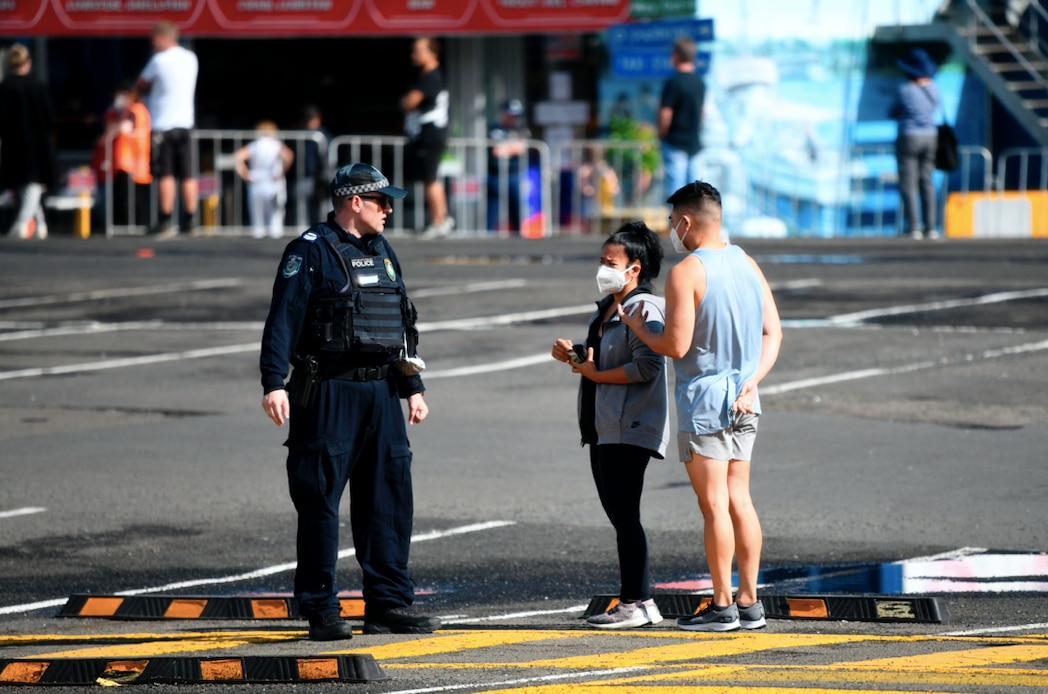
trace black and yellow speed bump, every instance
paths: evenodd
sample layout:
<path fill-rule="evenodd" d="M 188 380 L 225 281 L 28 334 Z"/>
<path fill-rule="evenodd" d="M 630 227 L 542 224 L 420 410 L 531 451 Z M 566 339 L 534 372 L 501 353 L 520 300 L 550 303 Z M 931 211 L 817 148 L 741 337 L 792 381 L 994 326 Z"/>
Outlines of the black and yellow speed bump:
<path fill-rule="evenodd" d="M 759 596 L 765 608 L 766 617 L 774 619 L 836 620 L 886 622 L 941 623 L 951 618 L 945 602 L 939 597 L 871 595 L 801 595 L 795 596 L 763 594 Z M 693 616 L 710 601 L 710 597 L 686 593 L 657 593 L 652 596 L 663 617 L 676 618 Z M 592 598 L 582 618 L 602 613 L 614 607 L 618 600 L 617 596 L 597 595 Z"/>
<path fill-rule="evenodd" d="M 133 620 L 193 619 L 210 620 L 240 620 L 301 619 L 296 601 L 293 597 L 257 595 L 247 596 L 178 596 L 158 595 L 126 596 L 73 594 L 58 613 L 59 617 L 85 617 Z M 341 616 L 348 619 L 364 617 L 364 601 L 360 598 L 341 598 Z"/>
<path fill-rule="evenodd" d="M 282 683 L 332 681 L 351 683 L 361 683 L 390 679 L 369 654 L 298 657 L 231 657 L 217 658 L 166 657 L 129 659 L 0 659 L 0 685 L 99 685 L 106 686 L 134 684 L 255 683 Z"/>

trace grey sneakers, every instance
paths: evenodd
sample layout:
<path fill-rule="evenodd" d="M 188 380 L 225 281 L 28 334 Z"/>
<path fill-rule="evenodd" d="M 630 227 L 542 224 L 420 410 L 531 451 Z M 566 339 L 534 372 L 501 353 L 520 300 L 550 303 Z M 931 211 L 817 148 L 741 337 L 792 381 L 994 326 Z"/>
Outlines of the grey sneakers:
<path fill-rule="evenodd" d="M 603 613 L 589 617 L 586 622 L 591 626 L 601 629 L 617 629 L 628 628 L 660 623 L 663 619 L 653 599 L 648 599 L 643 601 L 629 602 L 620 602 L 613 608 Z"/>
<path fill-rule="evenodd" d="M 762 628 L 766 626 L 765 613 L 762 602 L 759 600 L 749 607 L 738 607 L 740 627 L 747 630 L 758 629 Z"/>
<path fill-rule="evenodd" d="M 743 629 L 751 630 L 763 628 L 766 624 L 765 613 L 762 602 L 758 600 L 753 604 L 744 608 L 735 603 L 725 607 L 715 606 L 712 602 L 693 616 L 678 619 L 678 626 L 682 629 L 692 631 L 721 632 Z"/>
<path fill-rule="evenodd" d="M 682 629 L 692 631 L 715 632 L 733 631 L 740 628 L 740 618 L 738 606 L 734 603 L 724 607 L 718 607 L 711 602 L 696 614 L 690 617 L 679 618 L 677 624 Z"/>

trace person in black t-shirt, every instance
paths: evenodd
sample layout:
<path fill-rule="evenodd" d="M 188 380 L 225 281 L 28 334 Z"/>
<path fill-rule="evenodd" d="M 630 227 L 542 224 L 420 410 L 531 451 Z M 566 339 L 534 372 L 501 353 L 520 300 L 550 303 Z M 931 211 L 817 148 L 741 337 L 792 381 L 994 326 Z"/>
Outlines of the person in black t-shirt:
<path fill-rule="evenodd" d="M 448 214 L 446 193 L 442 182 L 438 179 L 437 170 L 446 147 L 449 113 L 449 97 L 440 68 L 439 45 L 434 38 L 422 37 L 415 40 L 411 55 L 412 63 L 421 70 L 400 101 L 401 110 L 405 113 L 404 130 L 408 140 L 405 150 L 405 164 L 409 180 L 423 181 L 430 222 L 423 232 L 426 237 L 446 236 L 453 228 L 456 221 Z"/>
<path fill-rule="evenodd" d="M 690 38 L 680 37 L 674 43 L 671 55 L 671 61 L 676 73 L 666 81 L 663 87 L 658 114 L 658 132 L 661 141 L 664 171 L 664 190 L 670 192 L 675 191 L 687 184 L 700 178 L 699 165 L 705 84 L 695 69 L 696 45 Z"/>

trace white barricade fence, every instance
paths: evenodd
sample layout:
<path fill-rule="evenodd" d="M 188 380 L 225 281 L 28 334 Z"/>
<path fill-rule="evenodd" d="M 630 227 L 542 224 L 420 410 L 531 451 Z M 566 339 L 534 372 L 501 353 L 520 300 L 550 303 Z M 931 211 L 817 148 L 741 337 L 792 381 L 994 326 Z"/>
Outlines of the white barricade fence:
<path fill-rule="evenodd" d="M 558 142 L 552 149 L 543 141 L 528 138 L 514 154 L 500 158 L 494 152 L 504 142 L 478 138 L 450 138 L 437 174 L 444 184 L 457 235 L 519 234 L 530 239 L 561 233 L 609 233 L 622 223 L 637 218 L 664 234 L 668 212 L 658 145 L 650 141 L 580 140 Z M 846 152 L 806 149 L 778 151 L 774 157 L 738 157 L 722 161 L 713 150 L 704 153 L 704 177 L 721 190 L 726 232 L 732 236 L 891 236 L 899 233 L 901 215 L 894 144 L 849 147 Z M 325 218 L 330 206 L 328 183 L 339 166 L 362 161 L 381 169 L 393 184 L 409 190 L 408 199 L 396 200 L 386 228 L 393 233 L 422 231 L 428 219 L 423 183 L 411 179 L 403 136 L 343 135 L 327 140 L 318 131 L 277 131 L 276 135 L 296 153 L 288 179 L 285 231 L 296 233 Z M 240 235 L 249 233 L 246 183 L 235 172 L 235 151 L 259 136 L 255 130 L 197 130 L 193 132 L 200 192 L 198 219 L 204 234 Z M 983 147 L 962 146 L 959 150 L 961 164 L 956 172 L 935 172 L 942 220 L 950 193 L 1003 191 L 1005 185 L 1036 185 L 1042 194 L 1048 187 L 1048 149 L 1007 150 L 999 156 L 995 178 L 992 155 Z M 146 217 L 129 181 L 123 195 L 116 195 L 112 176 L 99 181 L 106 234 L 140 234 L 157 218 L 156 179 L 149 188 Z M 314 147 L 319 169 L 311 175 L 306 170 L 306 147 Z M 112 142 L 106 141 L 106 161 L 112 164 Z M 115 206 L 122 204 L 129 208 L 116 215 Z M 176 216 L 182 202 L 176 190 Z"/>
<path fill-rule="evenodd" d="M 206 234 L 240 235 L 249 233 L 250 225 L 247 204 L 247 183 L 235 171 L 236 151 L 259 137 L 256 130 L 232 130 L 198 129 L 191 131 L 194 154 L 194 171 L 198 186 L 198 205 L 196 221 L 199 229 Z M 296 154 L 286 177 L 285 229 L 297 230 L 317 221 L 326 210 L 328 198 L 315 195 L 319 186 L 325 189 L 331 173 L 326 169 L 328 145 L 327 139 L 321 132 L 306 130 L 281 130 L 271 134 L 286 145 Z M 118 192 L 115 177 L 106 175 L 100 182 L 103 203 L 102 217 L 106 236 L 142 234 L 158 218 L 157 179 L 155 175 L 147 193 L 143 195 L 129 178 L 121 181 L 128 189 Z M 105 140 L 104 166 L 106 171 L 112 171 L 114 134 Z M 315 172 L 307 172 L 307 147 L 315 147 L 316 161 L 321 168 Z M 182 211 L 181 183 L 176 181 L 174 216 L 176 223 Z M 141 208 L 147 206 L 146 215 Z"/>
<path fill-rule="evenodd" d="M 527 238 L 550 236 L 554 231 L 553 196 L 549 148 L 543 141 L 527 139 L 517 141 L 519 152 L 507 157 L 496 157 L 495 152 L 506 142 L 483 139 L 451 137 L 447 142 L 447 148 L 438 168 L 438 178 L 445 186 L 449 212 L 456 222 L 454 233 L 461 235 L 519 234 Z M 392 184 L 409 190 L 408 199 L 394 201 L 393 213 L 386 228 L 395 233 L 420 231 L 427 225 L 427 205 L 423 182 L 413 180 L 410 163 L 406 161 L 406 138 L 399 136 L 375 136 L 345 135 L 331 139 L 328 162 L 332 171 L 348 163 L 363 162 L 379 168 Z"/>

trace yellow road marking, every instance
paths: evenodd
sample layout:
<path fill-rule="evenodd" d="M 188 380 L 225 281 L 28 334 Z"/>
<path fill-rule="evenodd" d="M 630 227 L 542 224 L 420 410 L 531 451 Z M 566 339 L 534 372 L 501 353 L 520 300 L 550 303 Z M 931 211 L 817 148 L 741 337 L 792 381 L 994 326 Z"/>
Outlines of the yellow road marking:
<path fill-rule="evenodd" d="M 806 683 L 829 684 L 899 684 L 902 679 L 908 684 L 960 687 L 970 686 L 974 683 L 989 687 L 1047 687 L 1045 671 L 1031 670 L 970 669 L 947 671 L 913 671 L 869 670 L 851 669 L 846 665 L 838 663 L 825 665 L 712 665 L 695 668 L 678 669 L 672 672 L 648 673 L 642 676 L 619 678 L 604 683 L 619 685 L 682 681 L 695 681 L 741 683 L 782 683 L 793 684 Z"/>
<path fill-rule="evenodd" d="M 546 660 L 530 661 L 529 666 L 580 669 L 604 669 L 618 667 L 661 665 L 671 662 L 691 661 L 774 649 L 833 645 L 866 641 L 867 637 L 855 636 L 793 634 L 744 634 L 729 636 L 713 636 L 691 637 L 686 643 L 577 656 Z"/>
<path fill-rule="evenodd" d="M 486 690 L 486 694 L 578 694 L 579 689 L 608 687 L 612 683 L 606 681 L 574 682 L 567 684 L 544 685 L 500 690 Z M 732 694 L 855 694 L 855 689 L 799 688 L 778 688 L 770 689 L 764 686 L 751 687 L 734 685 L 730 689 Z M 709 686 L 643 686 L 633 685 L 627 690 L 632 694 L 640 692 L 649 692 L 653 694 L 725 694 L 725 685 Z M 878 694 L 912 694 L 912 690 L 878 690 Z M 930 690 L 921 694 L 952 694 L 949 692 L 938 692 Z"/>
<path fill-rule="evenodd" d="M 178 634 L 147 634 L 123 635 L 119 637 L 122 641 L 139 638 L 142 642 L 133 644 L 125 643 L 102 646 L 89 646 L 81 648 L 34 655 L 33 658 L 99 658 L 159 656 L 167 654 L 214 650 L 239 647 L 253 644 L 279 642 L 302 639 L 304 632 L 284 632 L 238 631 L 236 632 L 197 632 Z M 91 637 L 70 637 L 66 640 L 82 642 Z M 110 641 L 118 637 L 106 636 L 99 640 Z"/>
<path fill-rule="evenodd" d="M 393 659 L 413 658 L 523 643 L 563 639 L 580 636 L 578 631 L 540 631 L 536 630 L 510 631 L 479 631 L 442 632 L 418 640 L 394 643 L 378 646 L 371 646 L 330 652 L 337 654 L 370 654 L 377 662 Z"/>
<path fill-rule="evenodd" d="M 861 661 L 850 666 L 877 669 L 889 668 L 896 669 L 942 670 L 958 667 L 964 668 L 992 664 L 1002 664 L 1043 660 L 1048 660 L 1048 643 L 1038 645 L 1020 644 L 931 653 L 913 656 L 892 657 L 875 660 Z"/>

